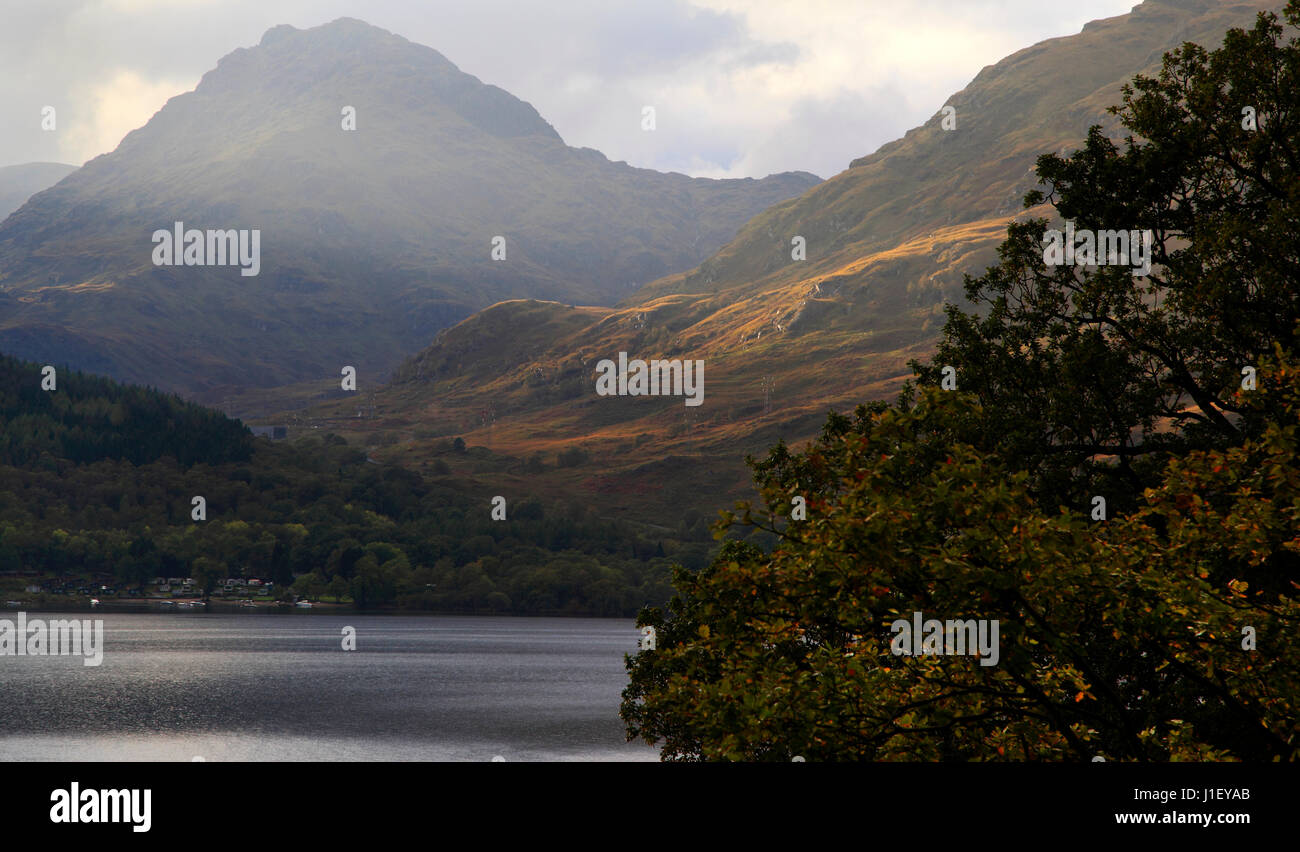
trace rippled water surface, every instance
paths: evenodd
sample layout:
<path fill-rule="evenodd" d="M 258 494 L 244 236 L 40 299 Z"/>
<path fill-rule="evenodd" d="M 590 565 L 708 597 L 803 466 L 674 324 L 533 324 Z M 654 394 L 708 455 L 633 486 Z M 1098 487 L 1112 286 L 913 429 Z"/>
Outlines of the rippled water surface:
<path fill-rule="evenodd" d="M 625 742 L 617 708 L 626 679 L 622 654 L 635 652 L 638 634 L 632 620 L 295 614 L 93 614 L 104 621 L 104 660 L 99 667 L 87 667 L 76 657 L 0 657 L 0 688 L 6 713 L 0 716 L 0 760 L 458 760 L 656 760 L 656 749 Z M 356 651 L 342 650 L 344 626 L 356 628 Z M 28 613 L 29 618 L 50 618 L 52 613 Z M 54 617 L 91 618 L 85 612 Z"/>

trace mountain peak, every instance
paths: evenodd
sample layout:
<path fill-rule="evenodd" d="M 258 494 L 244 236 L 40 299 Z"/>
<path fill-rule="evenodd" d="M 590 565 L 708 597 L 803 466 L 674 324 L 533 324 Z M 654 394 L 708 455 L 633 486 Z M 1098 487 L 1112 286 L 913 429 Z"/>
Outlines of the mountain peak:
<path fill-rule="evenodd" d="M 355 19 L 345 18 L 307 29 L 277 25 L 258 44 L 231 52 L 190 92 L 175 97 L 116 148 L 56 185 L 18 186 L 12 205 L 25 204 L 0 225 L 0 346 L 191 393 L 230 385 L 281 384 L 336 372 L 335 361 L 375 377 L 429 341 L 437 331 L 498 300 L 525 297 L 587 304 L 616 302 L 641 283 L 697 265 L 755 215 L 806 190 L 817 178 L 790 173 L 756 181 L 712 181 L 610 163 L 600 152 L 570 149 L 530 104 L 459 69 L 436 51 Z M 265 238 L 257 280 L 218 265 L 179 269 L 152 261 L 150 235 L 181 222 L 196 229 L 254 229 Z M 130 332 L 114 338 L 80 317 L 110 304 L 130 318 Z M 27 301 L 32 286 L 45 295 Z M 156 365 L 171 358 L 164 376 Z"/>
<path fill-rule="evenodd" d="M 367 104 L 391 116 L 407 113 L 456 115 L 487 134 L 501 138 L 535 137 L 562 143 L 557 131 L 529 104 L 463 71 L 438 51 L 352 17 L 344 17 L 306 30 L 283 24 L 268 29 L 257 46 L 235 50 L 221 59 L 216 68 L 204 75 L 195 93 L 203 97 L 256 93 L 272 108 L 285 109 L 316 101 L 321 109 L 337 100 L 334 112 L 346 104 Z"/>
<path fill-rule="evenodd" d="M 414 46 L 418 46 L 404 38 L 384 29 L 353 17 L 341 17 L 327 23 L 305 29 L 300 29 L 288 24 L 282 24 L 271 27 L 264 34 L 258 46 L 263 47 L 272 46 L 290 39 L 305 37 L 314 41 L 331 43 L 335 45 L 349 41 L 390 41 Z"/>
<path fill-rule="evenodd" d="M 440 64 L 455 69 L 455 65 L 434 48 L 415 43 L 390 31 L 355 18 L 341 17 L 330 22 L 303 29 L 287 24 L 279 24 L 268 29 L 254 50 L 264 48 L 276 50 L 291 46 L 295 49 L 322 52 L 337 52 L 362 47 L 371 51 L 398 51 L 427 58 L 436 57 Z"/>
<path fill-rule="evenodd" d="M 275 43 L 293 34 L 300 32 L 297 28 L 287 24 L 281 24 L 267 29 L 258 45 L 264 47 Z"/>

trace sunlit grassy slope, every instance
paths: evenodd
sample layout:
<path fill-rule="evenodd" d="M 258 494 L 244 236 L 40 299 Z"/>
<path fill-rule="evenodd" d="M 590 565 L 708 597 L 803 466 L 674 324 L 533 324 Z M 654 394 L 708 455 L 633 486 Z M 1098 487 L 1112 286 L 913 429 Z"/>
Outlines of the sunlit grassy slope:
<path fill-rule="evenodd" d="M 740 459 L 781 439 L 796 443 L 818 431 L 828 411 L 893 394 L 906 374 L 906 361 L 929 353 L 943 322 L 943 303 L 962 300 L 962 278 L 992 263 L 1010 217 L 1023 214 L 1020 199 L 1034 185 L 1033 166 L 1038 154 L 1078 145 L 1093 123 L 1118 136 L 1117 122 L 1104 108 L 1121 100 L 1120 85 L 1136 73 L 1156 70 L 1163 52 L 1187 40 L 1216 45 L 1229 27 L 1250 25 L 1260 4 L 1208 0 L 1147 0 L 1128 15 L 1090 23 L 1078 35 L 1041 42 L 990 66 L 947 102 L 956 109 L 957 128 L 944 131 L 941 114 L 808 192 L 762 212 L 711 258 L 690 271 L 653 281 L 615 308 L 574 307 L 556 302 L 510 301 L 495 305 L 445 332 L 401 367 L 392 383 L 310 409 L 296 423 L 342 429 L 375 446 L 376 459 L 425 467 L 443 458 L 442 439 L 454 435 L 520 459 L 540 453 L 547 467 L 458 473 L 499 477 L 501 487 L 580 495 L 639 517 L 674 516 L 688 508 L 721 507 L 748 493 L 748 475 Z M 704 359 L 705 403 L 689 409 L 680 398 L 599 397 L 594 393 L 595 363 L 624 350 L 632 356 Z M 587 451 L 587 461 L 572 467 L 556 466 L 557 453 L 575 446 Z M 806 238 L 807 260 L 791 260 L 791 238 Z"/>

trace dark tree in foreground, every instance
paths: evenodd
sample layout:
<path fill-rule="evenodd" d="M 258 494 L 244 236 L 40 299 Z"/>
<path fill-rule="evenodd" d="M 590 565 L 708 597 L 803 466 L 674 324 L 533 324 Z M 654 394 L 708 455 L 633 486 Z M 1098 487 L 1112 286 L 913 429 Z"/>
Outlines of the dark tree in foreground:
<path fill-rule="evenodd" d="M 1190 43 L 1168 55 L 1157 79 L 1139 77 L 1124 89 L 1124 104 L 1110 109 L 1130 133 L 1120 148 L 1094 126 L 1084 147 L 1065 160 L 1052 153 L 1039 158 L 1038 174 L 1047 191 L 1030 192 L 1026 207 L 1047 201 L 1078 231 L 1151 231 L 1153 269 L 1140 277 L 1127 265 L 1045 265 L 1044 229 L 1063 223 L 1040 218 L 1012 224 L 1000 253 L 1002 263 L 977 279 L 967 278 L 967 296 L 982 309 L 971 315 L 951 305 L 943 341 L 929 366 L 914 365 L 922 382 L 936 383 L 943 366 L 954 366 L 960 390 L 973 394 L 985 411 L 979 443 L 1032 472 L 1037 495 L 1068 504 L 1106 488 L 1120 506 L 1132 506 L 1172 452 L 1233 445 L 1277 417 L 1277 411 L 1246 412 L 1234 395 L 1247 368 L 1289 338 L 1300 304 L 1300 51 L 1273 15 L 1263 15 L 1251 31 L 1233 30 L 1212 54 Z M 1286 13 L 1292 26 L 1300 22 L 1300 8 L 1292 3 Z"/>
<path fill-rule="evenodd" d="M 771 551 L 733 541 L 698 575 L 679 569 L 669 612 L 645 611 L 639 621 L 657 629 L 658 649 L 631 656 L 622 712 L 630 736 L 662 745 L 666 759 L 1092 759 L 1296 759 L 1300 754 L 1300 458 L 1296 432 L 1300 416 L 1300 270 L 1296 237 L 1300 232 L 1300 47 L 1270 14 L 1251 30 L 1231 32 L 1214 53 L 1190 45 L 1167 56 L 1158 79 L 1136 78 L 1116 114 L 1136 136 L 1119 149 L 1096 130 L 1071 158 L 1042 157 L 1037 171 L 1048 192 L 1029 195 L 1028 207 L 1048 199 L 1078 230 L 1151 229 L 1154 238 L 1151 274 L 1135 277 L 1128 266 L 1048 266 L 1044 261 L 1045 219 L 1010 225 L 999 266 L 967 284 L 978 314 L 951 310 L 939 353 L 895 405 L 862 406 L 852 418 L 832 414 L 820 438 L 798 454 L 780 445 L 753 467 L 766 507 L 726 519 L 767 529 L 777 542 Z M 998 621 L 997 655 L 894 655 L 890 625 L 919 611 L 927 618 Z M 937 389 L 944 366 L 956 367 L 957 392 Z M 807 519 L 790 518 L 795 497 L 806 498 Z M 1285 10 L 1290 27 L 1300 26 L 1300 1 Z M 1093 497 L 1106 497 L 1109 513 L 1099 516 Z"/>

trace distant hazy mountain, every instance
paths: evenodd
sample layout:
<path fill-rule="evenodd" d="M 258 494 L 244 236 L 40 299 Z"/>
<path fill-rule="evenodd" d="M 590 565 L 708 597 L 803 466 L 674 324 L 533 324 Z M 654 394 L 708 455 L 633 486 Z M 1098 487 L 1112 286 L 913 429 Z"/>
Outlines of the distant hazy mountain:
<path fill-rule="evenodd" d="M 0 167 L 0 221 L 17 209 L 33 195 L 53 185 L 78 168 L 67 164 L 39 162 L 4 167 Z"/>
<path fill-rule="evenodd" d="M 92 160 L 63 183 L 33 199 L 0 226 L 0 349 L 22 357 L 71 363 L 80 368 L 210 398 L 224 391 L 338 375 L 343 365 L 354 365 L 371 386 L 444 327 L 499 300 L 524 296 L 611 305 L 649 280 L 699 263 L 760 211 L 819 182 L 813 174 L 788 173 L 759 180 L 708 181 L 614 164 L 595 150 L 569 148 L 530 105 L 461 71 L 437 52 L 356 20 L 342 19 L 314 29 L 272 28 L 255 48 L 235 50 L 204 76 L 196 90 L 176 97 L 112 153 Z M 188 228 L 260 230 L 260 272 L 255 278 L 234 267 L 156 266 L 151 235 L 177 222 Z M 505 259 L 492 258 L 495 237 L 504 237 Z"/>
<path fill-rule="evenodd" d="M 1251 27 L 1259 10 L 1283 5 L 1229 0 L 1146 0 L 1129 14 L 1090 23 L 1077 35 L 1040 42 L 986 68 L 948 101 L 956 125 L 944 130 L 944 111 L 832 178 L 758 215 L 730 242 L 697 268 L 650 283 L 613 310 L 537 302 L 501 303 L 445 332 L 399 371 L 399 380 L 378 396 L 374 430 L 459 435 L 503 453 L 525 456 L 579 445 L 596 461 L 580 469 L 553 471 L 556 482 L 542 487 L 598 491 L 606 504 L 655 500 L 675 511 L 686 504 L 725 505 L 721 497 L 747 489 L 748 473 L 739 460 L 745 451 L 760 451 L 780 437 L 794 443 L 817 433 L 830 406 L 843 410 L 896 391 L 909 359 L 928 354 L 942 325 L 944 301 L 963 301 L 962 275 L 983 273 L 1035 179 L 1033 169 L 1038 154 L 1080 145 L 1093 123 L 1118 136 L 1121 126 L 1104 109 L 1121 101 L 1120 86 L 1138 72 L 1157 72 L 1163 53 L 1187 40 L 1217 48 L 1229 27 Z M 632 357 L 704 359 L 705 404 L 687 410 L 679 398 L 598 397 L 594 392 L 595 364 L 624 350 Z M 314 412 L 317 424 L 356 413 L 341 405 Z M 806 240 L 806 261 L 792 260 L 793 238 Z"/>

